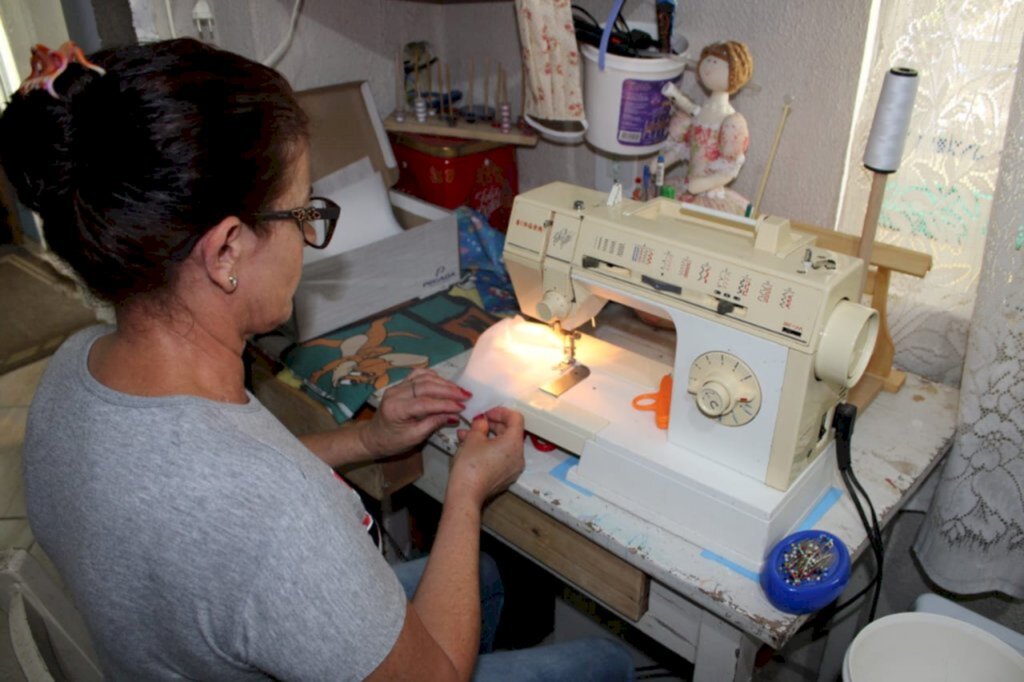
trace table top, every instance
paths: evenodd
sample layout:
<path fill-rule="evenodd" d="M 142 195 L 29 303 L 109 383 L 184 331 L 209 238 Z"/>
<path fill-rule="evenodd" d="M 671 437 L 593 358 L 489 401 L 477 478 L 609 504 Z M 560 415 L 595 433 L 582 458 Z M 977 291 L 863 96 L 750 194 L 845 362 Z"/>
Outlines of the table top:
<path fill-rule="evenodd" d="M 653 579 L 716 614 L 757 639 L 779 649 L 808 618 L 779 611 L 766 600 L 754 573 L 716 558 L 698 546 L 660 528 L 590 493 L 566 479 L 566 472 L 578 462 L 576 457 L 561 451 L 539 452 L 527 442 L 525 471 L 509 491 L 648 574 Z M 856 422 L 852 448 L 853 470 L 873 502 L 881 524 L 886 523 L 929 474 L 949 448 L 955 432 L 959 390 L 910 374 L 899 393 L 881 393 Z M 836 470 L 832 486 L 842 494 L 813 525 L 839 537 L 856 556 L 868 546 L 865 532 Z M 442 376 L 457 377 L 468 358 L 468 352 L 435 368 Z M 454 431 L 441 431 L 434 439 L 434 444 L 450 452 L 454 451 Z"/>

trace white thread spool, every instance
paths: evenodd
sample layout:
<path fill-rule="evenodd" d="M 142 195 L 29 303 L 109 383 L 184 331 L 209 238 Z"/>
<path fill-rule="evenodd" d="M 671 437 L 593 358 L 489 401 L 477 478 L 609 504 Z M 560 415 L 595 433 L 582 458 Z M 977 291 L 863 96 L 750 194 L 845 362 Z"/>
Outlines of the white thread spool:
<path fill-rule="evenodd" d="M 877 173 L 893 173 L 898 169 L 902 156 L 918 84 L 918 75 L 916 70 L 908 68 L 898 67 L 892 69 L 886 74 L 865 150 L 863 162 L 865 167 Z"/>
<path fill-rule="evenodd" d="M 416 120 L 421 123 L 425 122 L 427 119 L 427 107 L 426 102 L 422 97 L 418 97 L 415 101 L 414 106 Z"/>
<path fill-rule="evenodd" d="M 865 218 L 858 247 L 858 256 L 865 264 L 861 280 L 861 292 L 865 290 L 875 237 L 888 174 L 895 172 L 901 160 L 918 82 L 916 70 L 899 67 L 892 69 L 886 74 L 865 151 L 863 163 L 873 174 Z"/>

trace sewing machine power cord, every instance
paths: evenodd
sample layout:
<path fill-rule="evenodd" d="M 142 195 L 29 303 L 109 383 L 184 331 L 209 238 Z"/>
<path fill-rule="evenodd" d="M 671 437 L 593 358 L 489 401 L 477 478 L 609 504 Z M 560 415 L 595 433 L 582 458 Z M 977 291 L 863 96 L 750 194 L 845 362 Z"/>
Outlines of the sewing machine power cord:
<path fill-rule="evenodd" d="M 854 595 L 842 602 L 835 602 L 823 609 L 799 630 L 813 629 L 814 633 L 811 639 L 816 640 L 829 632 L 829 626 L 841 612 L 856 603 L 873 588 L 874 593 L 868 619 L 869 623 L 874 620 L 880 595 L 883 573 L 884 547 L 880 528 L 875 510 L 870 499 L 852 470 L 851 455 L 851 443 L 857 412 L 856 406 L 844 403 L 837 406 L 833 422 L 835 433 L 837 464 L 847 490 L 865 530 L 876 564 L 876 572 L 870 581 Z M 870 524 L 861 501 L 861 496 L 866 503 L 870 516 Z"/>
<path fill-rule="evenodd" d="M 884 548 L 880 526 L 873 504 L 853 471 L 850 450 L 857 410 L 856 406 L 844 402 L 837 407 L 834 419 L 837 459 L 837 464 L 848 492 L 867 535 L 876 563 L 876 574 L 867 585 L 851 598 L 836 606 L 832 613 L 832 617 L 858 600 L 874 586 L 874 593 L 868 619 L 869 623 L 874 620 L 881 588 L 883 574 Z M 870 515 L 870 524 L 861 502 L 860 497 L 866 502 Z"/>

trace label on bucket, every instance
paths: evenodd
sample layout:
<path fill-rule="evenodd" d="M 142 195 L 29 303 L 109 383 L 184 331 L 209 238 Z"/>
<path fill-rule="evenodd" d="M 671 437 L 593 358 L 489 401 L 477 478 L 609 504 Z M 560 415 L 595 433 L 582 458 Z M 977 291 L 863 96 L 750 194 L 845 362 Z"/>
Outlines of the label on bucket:
<path fill-rule="evenodd" d="M 622 85 L 621 100 L 617 136 L 618 143 L 629 146 L 648 146 L 660 143 L 666 138 L 669 121 L 672 113 L 671 104 L 661 93 L 662 86 L 676 79 L 652 80 L 625 79 Z"/>

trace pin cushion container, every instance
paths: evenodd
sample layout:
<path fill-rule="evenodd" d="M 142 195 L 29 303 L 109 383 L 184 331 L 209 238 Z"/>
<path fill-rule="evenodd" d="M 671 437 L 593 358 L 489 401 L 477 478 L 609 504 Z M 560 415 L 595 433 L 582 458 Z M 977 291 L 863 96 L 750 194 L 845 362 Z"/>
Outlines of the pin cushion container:
<path fill-rule="evenodd" d="M 851 565 L 849 552 L 844 543 L 837 537 L 827 532 L 813 529 L 794 533 L 786 537 L 774 546 L 766 559 L 760 575 L 760 583 L 769 601 L 778 609 L 789 613 L 804 614 L 815 612 L 826 606 L 841 594 L 849 581 Z"/>

